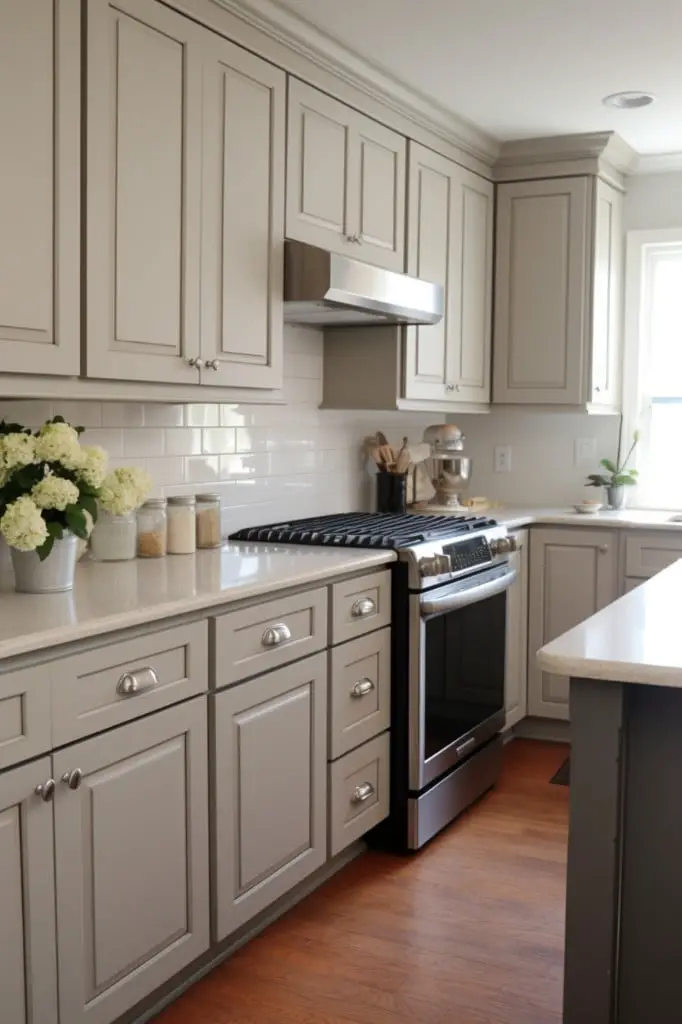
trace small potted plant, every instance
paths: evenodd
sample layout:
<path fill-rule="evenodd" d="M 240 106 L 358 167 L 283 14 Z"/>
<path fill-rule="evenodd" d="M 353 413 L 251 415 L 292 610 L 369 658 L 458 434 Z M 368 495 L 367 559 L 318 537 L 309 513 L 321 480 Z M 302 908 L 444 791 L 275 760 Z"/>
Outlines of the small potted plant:
<path fill-rule="evenodd" d="M 638 470 L 627 467 L 639 440 L 639 431 L 634 431 L 632 444 L 621 462 L 622 440 L 622 421 L 620 422 L 617 456 L 615 462 L 607 458 L 600 459 L 600 464 L 607 472 L 603 474 L 589 474 L 587 481 L 587 486 L 600 487 L 606 487 L 607 503 L 610 508 L 615 510 L 622 509 L 626 502 L 626 488 L 637 484 Z"/>
<path fill-rule="evenodd" d="M 56 417 L 34 432 L 20 425 L 0 422 L 0 534 L 10 547 L 17 591 L 33 593 L 50 593 L 72 589 L 79 537 L 87 540 L 98 514 L 97 501 L 106 471 L 106 453 L 100 447 L 80 445 L 82 429 L 73 427 L 61 417 Z"/>

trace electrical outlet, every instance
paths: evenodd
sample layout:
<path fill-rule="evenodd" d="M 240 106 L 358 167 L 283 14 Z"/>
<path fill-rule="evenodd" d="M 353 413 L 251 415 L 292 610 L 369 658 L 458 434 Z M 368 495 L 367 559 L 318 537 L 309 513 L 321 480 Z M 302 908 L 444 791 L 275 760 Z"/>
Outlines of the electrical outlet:
<path fill-rule="evenodd" d="M 576 466 L 588 464 L 593 464 L 596 460 L 596 440 L 592 437 L 587 438 L 576 438 L 574 448 L 574 460 Z"/>
<path fill-rule="evenodd" d="M 494 449 L 494 468 L 495 472 L 511 472 L 511 467 L 512 453 L 511 446 L 503 445 L 497 445 Z"/>

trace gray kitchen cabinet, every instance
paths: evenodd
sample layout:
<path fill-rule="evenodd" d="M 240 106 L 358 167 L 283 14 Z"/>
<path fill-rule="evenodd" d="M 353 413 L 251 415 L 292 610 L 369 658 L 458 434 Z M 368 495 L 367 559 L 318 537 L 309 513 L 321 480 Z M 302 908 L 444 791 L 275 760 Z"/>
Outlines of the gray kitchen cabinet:
<path fill-rule="evenodd" d="M 346 254 L 365 262 L 397 271 L 404 271 L 406 140 L 395 132 L 303 82 L 290 77 L 288 110 L 286 236 L 335 252 Z"/>
<path fill-rule="evenodd" d="M 0 132 L 0 225 L 0 366 L 3 372 L 76 376 L 80 371 L 80 33 L 80 0 L 2 0 L 0 7 Z"/>
<path fill-rule="evenodd" d="M 511 727 L 527 715 L 528 663 L 528 548 L 529 531 L 523 530 L 513 534 L 517 543 L 517 550 L 510 555 L 510 565 L 516 570 L 517 576 L 513 584 L 507 592 L 506 638 L 505 682 L 505 727 Z"/>
<path fill-rule="evenodd" d="M 0 775 L 0 997 L 2 1004 L 0 1015 L 4 1024 L 57 1024 L 57 962 L 55 936 L 55 909 L 53 827 L 52 804 L 35 792 L 51 778 L 51 760 L 46 757 Z M 50 797 L 50 789 L 44 789 L 45 796 Z"/>
<path fill-rule="evenodd" d="M 204 54 L 202 162 L 201 291 L 201 384 L 254 388 L 276 388 L 282 385 L 283 340 L 283 282 L 286 80 L 284 72 L 226 41 L 206 33 L 202 46 Z"/>
<path fill-rule="evenodd" d="M 620 367 L 623 235 L 622 224 L 622 194 L 604 181 L 588 175 L 506 183 L 498 185 L 497 202 L 493 401 L 497 403 L 552 404 L 604 409 L 617 407 L 620 400 Z"/>
<path fill-rule="evenodd" d="M 53 777 L 58 781 L 54 801 L 60 1020 L 72 1024 L 109 1024 L 199 956 L 209 945 L 209 898 L 206 698 L 201 696 L 53 753 Z"/>
<path fill-rule="evenodd" d="M 327 655 L 322 652 L 217 694 L 214 699 L 215 819 L 213 869 L 215 912 L 214 940 L 222 940 L 326 862 Z"/>
<path fill-rule="evenodd" d="M 422 146 L 410 142 L 408 209 L 408 272 L 421 278 L 442 284 L 445 292 L 444 318 L 437 325 L 407 328 L 405 343 L 404 398 L 431 401 L 456 407 L 462 403 L 489 403 L 490 397 L 494 187 L 492 183 Z"/>
<path fill-rule="evenodd" d="M 542 672 L 537 664 L 535 656 L 538 649 L 586 619 L 618 597 L 618 569 L 617 534 L 607 529 L 533 527 L 531 532 L 529 599 L 528 696 L 528 713 L 534 716 L 569 720 L 569 678 Z"/>

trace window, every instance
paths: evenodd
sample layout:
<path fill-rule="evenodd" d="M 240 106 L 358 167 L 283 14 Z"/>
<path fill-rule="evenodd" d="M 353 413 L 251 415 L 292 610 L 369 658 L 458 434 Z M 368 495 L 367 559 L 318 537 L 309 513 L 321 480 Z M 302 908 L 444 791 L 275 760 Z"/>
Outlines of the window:
<path fill-rule="evenodd" d="M 673 230 L 635 231 L 628 233 L 626 303 L 625 426 L 624 445 L 636 427 L 642 434 L 636 461 L 641 478 L 637 491 L 637 504 L 647 508 L 682 509 L 682 228 Z"/>

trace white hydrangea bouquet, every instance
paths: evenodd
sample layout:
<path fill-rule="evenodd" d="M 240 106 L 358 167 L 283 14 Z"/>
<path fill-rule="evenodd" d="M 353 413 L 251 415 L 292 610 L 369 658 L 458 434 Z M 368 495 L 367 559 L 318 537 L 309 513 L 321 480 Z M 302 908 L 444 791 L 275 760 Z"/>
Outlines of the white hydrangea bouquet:
<path fill-rule="evenodd" d="M 10 547 L 22 552 L 35 551 L 42 562 L 48 557 L 56 540 L 62 539 L 67 530 L 83 540 L 88 538 L 98 514 L 98 501 L 107 471 L 107 454 L 101 447 L 82 445 L 80 439 L 83 428 L 74 427 L 58 416 L 34 432 L 20 425 L 0 422 L 0 533 Z"/>
<path fill-rule="evenodd" d="M 122 516 L 129 515 L 143 504 L 151 490 L 153 483 L 151 476 L 144 470 L 137 467 L 119 467 L 104 477 L 99 492 L 99 507 L 114 516 Z"/>

